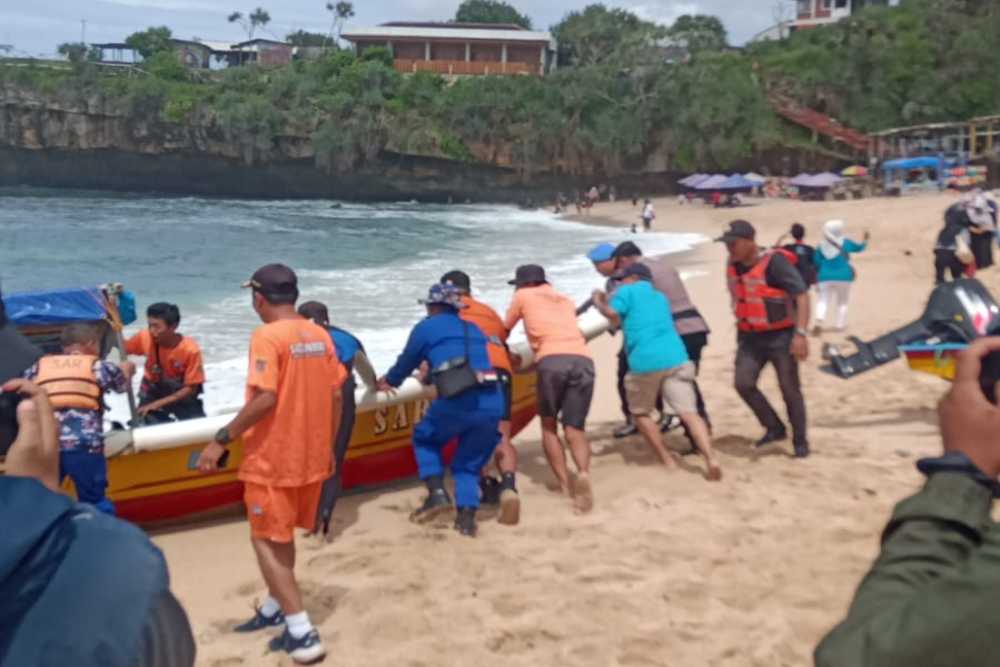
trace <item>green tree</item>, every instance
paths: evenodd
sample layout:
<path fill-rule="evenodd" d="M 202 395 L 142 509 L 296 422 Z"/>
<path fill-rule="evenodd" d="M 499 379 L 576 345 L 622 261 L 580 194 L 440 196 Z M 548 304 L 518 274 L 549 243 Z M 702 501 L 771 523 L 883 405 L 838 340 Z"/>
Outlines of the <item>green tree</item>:
<path fill-rule="evenodd" d="M 158 27 L 151 27 L 143 31 L 136 32 L 128 36 L 125 41 L 126 45 L 138 52 L 145 60 L 160 52 L 172 50 L 172 32 L 167 26 L 160 26 Z"/>
<path fill-rule="evenodd" d="M 394 59 L 392 54 L 387 47 L 370 47 L 365 49 L 361 55 L 361 60 L 367 62 L 377 62 L 388 68 L 392 68 L 394 63 Z"/>
<path fill-rule="evenodd" d="M 58 53 L 74 64 L 97 61 L 100 60 L 100 50 L 91 48 L 83 43 L 63 43 L 58 46 Z"/>
<path fill-rule="evenodd" d="M 253 39 L 257 29 L 266 26 L 271 20 L 270 15 L 264 8 L 259 7 L 245 17 L 241 12 L 236 11 L 229 15 L 227 19 L 229 23 L 235 23 L 239 24 L 246 34 L 248 41 Z"/>
<path fill-rule="evenodd" d="M 187 79 L 187 70 L 181 62 L 177 54 L 171 51 L 160 51 L 144 61 L 143 66 L 151 75 L 164 80 L 175 81 L 182 81 Z"/>
<path fill-rule="evenodd" d="M 637 50 L 649 49 L 666 32 L 663 28 L 640 19 L 634 14 L 622 9 L 609 9 L 601 4 L 593 4 L 580 11 L 571 12 L 552 29 L 559 46 L 559 61 L 562 66 L 589 66 L 621 60 L 627 61 L 633 59 Z"/>
<path fill-rule="evenodd" d="M 328 35 L 300 30 L 285 35 L 285 41 L 293 46 L 308 47 L 330 47 L 334 46 L 334 42 Z"/>
<path fill-rule="evenodd" d="M 482 23 L 515 24 L 527 29 L 532 29 L 531 19 L 503 0 L 464 0 L 457 10 L 454 21 L 461 23 Z"/>
<path fill-rule="evenodd" d="M 721 21 L 716 16 L 698 15 L 682 15 L 667 32 L 670 37 L 682 43 L 690 53 L 696 53 L 704 51 L 720 51 L 727 47 L 727 32 Z"/>
<path fill-rule="evenodd" d="M 343 28 L 347 20 L 355 16 L 355 10 L 352 2 L 341 1 L 336 3 L 330 2 L 326 2 L 326 8 L 332 15 L 332 19 L 329 37 L 331 41 L 339 41 Z"/>

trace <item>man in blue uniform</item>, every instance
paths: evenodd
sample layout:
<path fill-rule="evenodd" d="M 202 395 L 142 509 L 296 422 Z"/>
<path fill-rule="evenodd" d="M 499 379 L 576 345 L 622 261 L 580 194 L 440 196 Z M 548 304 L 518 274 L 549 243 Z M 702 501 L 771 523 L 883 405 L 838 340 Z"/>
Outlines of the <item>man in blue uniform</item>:
<path fill-rule="evenodd" d="M 327 306 L 319 301 L 308 301 L 297 308 L 300 315 L 327 329 L 334 345 L 338 359 L 345 367 L 348 377 L 341 390 L 342 396 L 340 425 L 334 445 L 335 473 L 324 485 L 318 509 L 315 532 L 329 537 L 330 523 L 333 511 L 342 490 L 342 468 L 354 427 L 356 416 L 356 406 L 355 391 L 357 387 L 354 374 L 356 370 L 366 388 L 374 390 L 377 382 L 375 373 L 361 341 L 350 332 L 330 324 Z"/>
<path fill-rule="evenodd" d="M 498 425 L 504 411 L 504 401 L 495 371 L 489 360 L 486 337 L 477 326 L 461 319 L 457 312 L 464 307 L 459 290 L 452 285 L 435 284 L 424 303 L 429 316 L 414 327 L 404 350 L 395 364 L 379 382 L 379 389 L 388 392 L 399 386 L 425 361 L 430 369 L 430 379 L 437 388 L 438 396 L 413 432 L 413 445 L 420 476 L 427 486 L 428 495 L 422 506 L 410 516 L 414 522 L 425 523 L 451 510 L 453 505 L 443 483 L 444 465 L 441 449 L 451 440 L 458 438 L 458 446 L 451 464 L 458 510 L 454 528 L 464 535 L 474 536 L 476 532 L 476 512 L 480 504 L 479 489 L 480 472 L 492 455 L 500 439 Z"/>

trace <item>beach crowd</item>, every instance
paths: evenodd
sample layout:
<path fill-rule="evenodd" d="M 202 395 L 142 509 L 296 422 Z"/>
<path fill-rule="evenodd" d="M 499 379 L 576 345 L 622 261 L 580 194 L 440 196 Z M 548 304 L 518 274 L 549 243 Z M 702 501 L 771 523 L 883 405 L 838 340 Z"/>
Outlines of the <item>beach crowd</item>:
<path fill-rule="evenodd" d="M 341 474 L 355 417 L 356 375 L 364 386 L 391 395 L 412 376 L 434 387 L 436 397 L 413 431 L 412 447 L 426 495 L 409 520 L 422 525 L 453 517 L 456 532 L 474 538 L 481 504 L 496 505 L 499 524 L 518 525 L 522 510 L 517 484 L 518 452 L 510 440 L 514 375 L 535 373 L 543 450 L 552 474 L 551 490 L 564 495 L 573 512 L 586 515 L 595 505 L 587 421 L 598 377 L 577 317 L 593 307 L 623 336 L 616 381 L 624 421 L 615 437 L 640 436 L 667 470 L 678 470 L 679 455 L 666 445 L 664 433 L 680 425 L 707 481 L 720 482 L 724 473 L 713 448 L 712 423 L 697 377 L 711 331 L 670 257 L 647 258 L 635 241 L 594 246 L 585 254 L 604 283 L 581 307 L 551 284 L 542 265 L 517 266 L 510 283 L 514 293 L 503 316 L 473 296 L 472 276 L 457 268 L 438 278 L 420 301 L 427 315 L 414 326 L 395 364 L 379 376 L 358 337 L 332 323 L 328 306 L 316 301 L 301 303 L 296 272 L 280 263 L 260 267 L 243 285 L 262 324 L 250 337 L 245 404 L 199 454 L 194 466 L 206 475 L 218 472 L 238 438 L 245 447 L 240 469 L 252 548 L 269 595 L 234 632 L 280 631 L 267 646 L 305 665 L 323 659 L 327 651 L 305 608 L 295 572 L 295 530 L 326 537 L 341 488 Z M 103 394 L 127 391 L 136 366 L 128 360 L 116 364 L 101 359 L 97 328 L 78 323 L 62 329 L 62 354 L 44 356 L 5 325 L 1 330 L 7 364 L 19 367 L 4 390 L 23 396 L 17 415 L 22 428 L 7 460 L 7 474 L 38 479 L 34 486 L 1 487 L 0 496 L 37 526 L 14 540 L 27 560 L 29 582 L 52 576 L 45 568 L 62 543 L 82 563 L 95 555 L 58 531 L 84 517 L 104 538 L 109 558 L 146 559 L 153 576 L 123 575 L 115 592 L 94 590 L 84 597 L 140 609 L 125 624 L 138 640 L 119 644 L 124 665 L 126 653 L 149 665 L 191 665 L 195 650 L 182 608 L 170 594 L 162 557 L 133 528 L 111 518 L 103 435 Z M 734 219 L 718 239 L 728 251 L 725 276 L 738 338 L 733 384 L 762 429 L 753 446 L 766 448 L 791 439 L 793 457 L 806 460 L 811 454 L 800 366 L 810 356 L 810 338 L 830 326 L 841 332 L 847 327 L 850 286 L 858 278 L 850 257 L 867 249 L 869 234 L 854 242 L 839 219 L 826 222 L 818 247 L 807 245 L 803 225 L 792 225 L 789 241 L 763 246 L 752 223 Z M 999 424 L 998 410 L 980 395 L 944 402 L 942 426 L 950 459 L 938 465 L 923 498 L 900 510 L 886 535 L 885 552 L 898 559 L 916 558 L 920 548 L 905 540 L 964 539 L 956 548 L 973 560 L 992 536 L 979 520 L 1000 469 L 1000 455 L 984 452 L 989 435 L 982 423 Z M 200 396 L 206 378 L 197 342 L 179 332 L 181 313 L 175 304 L 155 303 L 146 310 L 148 327 L 124 343 L 126 354 L 146 359 L 136 413 L 148 424 L 204 417 Z M 894 660 L 895 646 L 916 634 L 885 615 L 886 607 L 904 613 L 919 595 L 921 582 L 914 579 L 891 594 L 881 587 L 905 567 L 881 560 L 847 620 L 819 647 L 817 665 L 908 664 Z M 996 214 L 984 197 L 970 197 L 949 209 L 935 255 L 939 281 L 960 260 L 963 274 L 993 250 L 971 248 Z M 0 664 L 6 652 L 21 664 L 56 664 L 29 632 L 0 642 Z M 986 341 L 968 352 L 951 396 L 970 391 L 968 378 L 977 378 L 979 358 L 1000 346 Z M 788 424 L 757 385 L 768 365 L 775 369 Z M 927 494 L 961 494 L 964 514 L 943 518 Z M 973 615 L 980 600 L 967 600 L 958 581 L 941 593 Z M 522 357 L 508 347 L 510 332 L 522 323 L 531 355 Z M 107 628 L 67 630 L 73 641 L 111 640 Z M 74 481 L 80 506 L 52 493 L 67 475 Z M 936 565 L 941 576 L 963 565 L 953 552 Z M 54 590 L 27 613 L 41 614 L 57 601 Z M 961 240 L 967 232 L 972 260 L 966 262 Z M 444 448 L 458 442 L 450 461 L 445 461 Z M 56 654 L 75 655 L 72 641 Z"/>

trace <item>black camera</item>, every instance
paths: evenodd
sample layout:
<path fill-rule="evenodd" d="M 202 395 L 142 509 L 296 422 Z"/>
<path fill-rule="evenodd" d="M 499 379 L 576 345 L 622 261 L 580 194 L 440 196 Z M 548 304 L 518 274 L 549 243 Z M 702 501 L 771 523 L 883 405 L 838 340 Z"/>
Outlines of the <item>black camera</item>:
<path fill-rule="evenodd" d="M 12 393 L 0 393 L 0 456 L 5 456 L 10 447 L 16 438 L 18 433 L 18 424 L 16 412 L 21 399 L 20 395 Z"/>

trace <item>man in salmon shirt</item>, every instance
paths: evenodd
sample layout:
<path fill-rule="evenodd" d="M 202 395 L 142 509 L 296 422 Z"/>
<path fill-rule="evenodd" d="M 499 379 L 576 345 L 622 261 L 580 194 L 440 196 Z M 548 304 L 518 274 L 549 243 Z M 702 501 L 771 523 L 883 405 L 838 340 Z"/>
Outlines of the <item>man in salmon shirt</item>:
<path fill-rule="evenodd" d="M 509 282 L 517 288 L 504 323 L 509 331 L 522 319 L 537 365 L 538 412 L 541 419 L 544 451 L 562 491 L 573 496 L 576 511 L 589 512 L 594 504 L 589 474 L 591 451 L 585 432 L 586 421 L 593 395 L 595 376 L 594 364 L 586 342 L 577 324 L 576 307 L 571 299 L 553 289 L 546 279 L 544 268 L 536 265 L 524 265 L 517 268 L 515 280 Z M 563 445 L 558 432 L 558 420 L 562 421 L 566 439 L 579 472 L 571 485 Z"/>
<path fill-rule="evenodd" d="M 205 413 L 200 396 L 205 378 L 201 350 L 195 341 L 177 332 L 181 317 L 177 305 L 166 303 L 154 303 L 147 308 L 148 327 L 126 341 L 126 352 L 130 355 L 145 357 L 144 375 L 140 389 L 138 413 L 149 424 L 204 417 Z"/>
<path fill-rule="evenodd" d="M 489 306 L 471 297 L 471 278 L 465 273 L 456 269 L 442 276 L 441 284 L 450 284 L 458 289 L 465 308 L 459 311 L 460 318 L 477 326 L 487 337 L 489 359 L 497 374 L 504 396 L 504 413 L 498 427 L 501 437 L 495 456 L 496 465 L 502 476 L 499 482 L 484 470 L 480 483 L 483 504 L 500 506 L 498 522 L 505 525 L 515 525 L 519 523 L 520 501 L 516 488 L 517 452 L 511 442 L 511 423 L 513 368 L 511 356 L 506 344 L 509 332 L 500 316 Z"/>
<path fill-rule="evenodd" d="M 254 331 L 251 339 L 246 404 L 228 425 L 220 430 L 202 453 L 197 467 L 204 473 L 216 471 L 229 443 L 242 436 L 245 453 L 238 477 L 244 484 L 251 540 L 269 595 L 251 620 L 235 628 L 235 632 L 248 632 L 285 625 L 284 633 L 269 642 L 270 651 L 286 651 L 299 665 L 317 662 L 326 653 L 304 607 L 294 572 L 295 555 L 294 528 L 313 530 L 323 484 L 332 472 L 332 443 L 337 431 L 340 413 L 340 389 L 347 375 L 336 356 L 328 331 L 299 315 L 295 309 L 298 291 L 296 274 L 285 265 L 273 264 L 260 268 L 244 286 L 252 289 L 253 308 L 265 324 Z"/>

